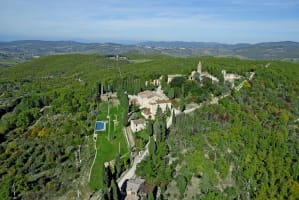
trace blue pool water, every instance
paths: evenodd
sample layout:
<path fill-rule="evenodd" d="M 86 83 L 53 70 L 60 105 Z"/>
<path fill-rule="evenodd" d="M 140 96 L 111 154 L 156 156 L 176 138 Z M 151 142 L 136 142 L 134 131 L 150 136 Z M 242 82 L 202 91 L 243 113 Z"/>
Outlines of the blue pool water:
<path fill-rule="evenodd" d="M 95 131 L 104 131 L 106 127 L 105 124 L 105 122 L 101 121 L 97 121 L 95 127 Z"/>

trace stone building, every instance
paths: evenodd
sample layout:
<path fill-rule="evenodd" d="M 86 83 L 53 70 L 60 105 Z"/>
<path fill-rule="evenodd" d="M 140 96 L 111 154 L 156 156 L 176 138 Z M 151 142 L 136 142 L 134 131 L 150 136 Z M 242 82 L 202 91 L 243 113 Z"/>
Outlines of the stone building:
<path fill-rule="evenodd" d="M 132 132 L 138 132 L 144 129 L 146 129 L 146 121 L 143 119 L 135 119 L 137 120 L 132 120 L 130 121 L 130 125 Z"/>
<path fill-rule="evenodd" d="M 147 91 L 140 92 L 138 95 L 129 95 L 129 103 L 132 104 L 134 103 L 137 106 L 142 110 L 141 114 L 147 119 L 154 119 L 155 117 L 156 112 L 159 106 L 161 108 L 162 112 L 166 112 L 167 106 L 170 110 L 172 108 L 170 99 L 160 90 L 154 91 L 145 90 Z"/>
<path fill-rule="evenodd" d="M 237 74 L 227 73 L 226 74 L 226 70 L 222 70 L 221 72 L 222 72 L 224 80 L 224 82 L 228 82 L 231 83 L 231 87 L 234 88 L 234 80 L 242 78 L 241 77 L 241 76 Z"/>
<path fill-rule="evenodd" d="M 142 196 L 140 189 L 141 191 L 142 186 L 145 184 L 145 180 L 143 179 L 138 178 L 134 179 L 129 179 L 127 182 L 126 192 L 126 196 L 125 200 L 139 200 L 141 199 L 143 195 Z"/>

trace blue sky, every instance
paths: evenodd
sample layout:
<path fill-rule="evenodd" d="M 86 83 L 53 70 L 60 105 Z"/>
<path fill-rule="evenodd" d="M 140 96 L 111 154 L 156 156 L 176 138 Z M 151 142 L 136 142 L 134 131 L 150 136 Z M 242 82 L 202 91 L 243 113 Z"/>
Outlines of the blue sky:
<path fill-rule="evenodd" d="M 213 42 L 234 43 L 247 42 L 251 43 L 288 40 L 299 41 L 299 0 L 49 0 L 0 0 L 0 41 L 26 39 L 57 40 L 83 40 L 96 42 L 121 41 L 192 41 Z"/>

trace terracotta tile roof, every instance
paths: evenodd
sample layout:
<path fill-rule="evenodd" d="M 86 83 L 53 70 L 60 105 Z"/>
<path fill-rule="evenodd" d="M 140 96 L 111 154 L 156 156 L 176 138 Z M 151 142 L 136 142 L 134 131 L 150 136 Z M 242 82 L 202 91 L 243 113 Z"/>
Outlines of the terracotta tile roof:
<path fill-rule="evenodd" d="M 137 94 L 143 98 L 148 98 L 153 95 L 155 94 L 151 91 L 147 90 L 146 91 L 140 92 L 141 93 Z"/>
<path fill-rule="evenodd" d="M 158 104 L 167 103 L 171 103 L 171 101 L 167 99 L 162 99 L 164 100 L 157 100 L 156 103 Z"/>

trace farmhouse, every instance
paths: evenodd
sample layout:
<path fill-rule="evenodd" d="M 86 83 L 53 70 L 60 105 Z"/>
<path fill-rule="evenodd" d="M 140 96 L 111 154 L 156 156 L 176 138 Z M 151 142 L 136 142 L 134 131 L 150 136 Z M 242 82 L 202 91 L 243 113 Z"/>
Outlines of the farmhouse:
<path fill-rule="evenodd" d="M 147 119 L 154 119 L 155 117 L 156 112 L 159 106 L 161 108 L 162 112 L 166 111 L 167 107 L 171 110 L 171 102 L 169 99 L 161 90 L 153 91 L 145 90 L 147 91 L 140 92 L 137 96 L 135 95 L 129 95 L 129 102 L 130 104 L 134 104 L 138 106 L 142 109 L 143 109 L 141 114 Z"/>

